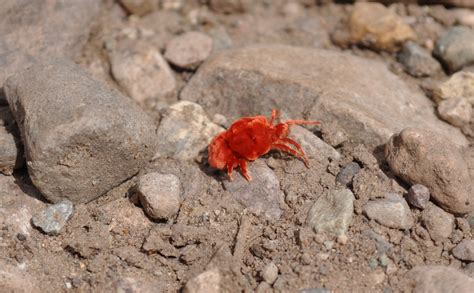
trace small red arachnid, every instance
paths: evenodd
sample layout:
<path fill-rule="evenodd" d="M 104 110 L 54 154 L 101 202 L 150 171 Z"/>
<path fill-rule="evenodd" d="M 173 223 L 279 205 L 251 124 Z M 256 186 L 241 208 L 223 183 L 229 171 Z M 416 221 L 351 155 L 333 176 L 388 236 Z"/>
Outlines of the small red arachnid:
<path fill-rule="evenodd" d="M 235 167 L 239 166 L 242 174 L 248 181 L 252 180 L 247 168 L 247 162 L 252 161 L 274 149 L 283 151 L 303 159 L 306 167 L 309 167 L 309 162 L 301 146 L 295 141 L 287 137 L 289 136 L 290 126 L 297 124 L 308 124 L 315 125 L 321 123 L 316 121 L 296 120 L 290 120 L 273 125 L 273 121 L 279 116 L 279 112 L 273 108 L 270 122 L 265 116 L 245 117 L 234 122 L 227 131 L 221 133 L 214 137 L 208 147 L 209 163 L 212 167 L 219 169 L 227 169 L 227 173 L 231 182 L 233 179 L 232 172 Z M 293 145 L 296 149 L 292 148 Z"/>

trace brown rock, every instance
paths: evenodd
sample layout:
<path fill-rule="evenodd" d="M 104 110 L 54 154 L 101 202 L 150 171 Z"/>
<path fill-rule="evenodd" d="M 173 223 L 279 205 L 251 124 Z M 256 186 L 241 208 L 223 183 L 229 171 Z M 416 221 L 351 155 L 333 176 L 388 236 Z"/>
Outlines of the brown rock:
<path fill-rule="evenodd" d="M 445 139 L 435 132 L 427 130 L 415 128 L 407 128 L 402 131 L 392 136 L 388 142 L 385 149 L 385 155 L 390 167 L 395 174 L 410 184 L 422 184 L 429 188 L 433 198 L 444 210 L 454 213 L 467 213 L 474 209 L 474 197 L 468 166 L 458 148 L 450 141 Z"/>
<path fill-rule="evenodd" d="M 438 112 L 441 118 L 446 121 L 455 126 L 461 127 L 469 123 L 472 113 L 472 107 L 468 100 L 464 98 L 454 98 L 441 101 L 438 106 Z"/>
<path fill-rule="evenodd" d="M 449 237 L 453 231 L 454 227 L 454 216 L 444 211 L 435 205 L 431 203 L 429 203 L 422 213 L 422 222 L 428 231 L 431 238 L 435 241 L 441 241 Z"/>
<path fill-rule="evenodd" d="M 474 287 L 474 280 L 461 272 L 451 267 L 437 266 L 418 266 L 409 271 L 405 276 L 409 287 L 409 292 L 432 293 L 454 292 L 459 293 L 470 293 Z"/>
<path fill-rule="evenodd" d="M 256 45 L 223 51 L 210 57 L 199 69 L 181 93 L 181 99 L 196 102 L 205 108 L 210 116 L 220 112 L 231 121 L 246 115 L 259 115 L 270 113 L 273 108 L 278 108 L 289 117 L 293 119 L 302 118 L 321 121 L 325 124 L 336 123 L 355 143 L 362 143 L 371 148 L 385 143 L 394 132 L 410 126 L 436 130 L 449 138 L 458 145 L 467 146 L 467 140 L 456 128 L 439 120 L 432 110 L 432 103 L 422 94 L 410 89 L 381 63 L 338 52 L 278 45 Z"/>
<path fill-rule="evenodd" d="M 355 4 L 349 22 L 351 40 L 353 43 L 360 44 L 378 50 L 394 51 L 398 50 L 403 42 L 410 40 L 415 40 L 416 36 L 413 30 L 397 15 L 383 5 L 378 3 L 361 2 Z"/>
<path fill-rule="evenodd" d="M 454 74 L 446 81 L 438 85 L 433 91 L 433 97 L 435 101 L 439 103 L 444 100 L 452 99 L 457 98 L 463 98 L 468 100 L 472 104 L 474 104 L 474 73 L 466 71 L 461 71 Z"/>
<path fill-rule="evenodd" d="M 134 14 L 140 16 L 146 15 L 156 9 L 157 9 L 159 1 L 157 0 L 120 0 L 120 2 L 123 6 L 129 13 Z"/>

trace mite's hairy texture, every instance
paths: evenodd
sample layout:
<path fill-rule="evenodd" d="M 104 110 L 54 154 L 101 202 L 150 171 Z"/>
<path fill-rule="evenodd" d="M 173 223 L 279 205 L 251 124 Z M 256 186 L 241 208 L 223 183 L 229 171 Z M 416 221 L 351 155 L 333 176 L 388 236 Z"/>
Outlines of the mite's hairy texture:
<path fill-rule="evenodd" d="M 252 179 L 248 172 L 247 163 L 256 159 L 274 149 L 286 152 L 302 159 L 307 167 L 309 167 L 309 162 L 301 146 L 294 140 L 288 138 L 290 127 L 296 124 L 303 124 L 316 125 L 321 123 L 317 121 L 295 120 L 288 120 L 274 125 L 274 122 L 279 116 L 279 112 L 273 108 L 270 121 L 264 116 L 244 117 L 234 122 L 229 129 L 217 135 L 211 142 L 208 148 L 209 158 L 209 164 L 213 167 L 221 170 L 226 169 L 229 179 L 233 180 L 232 173 L 234 168 L 239 167 L 243 176 L 250 182 Z"/>

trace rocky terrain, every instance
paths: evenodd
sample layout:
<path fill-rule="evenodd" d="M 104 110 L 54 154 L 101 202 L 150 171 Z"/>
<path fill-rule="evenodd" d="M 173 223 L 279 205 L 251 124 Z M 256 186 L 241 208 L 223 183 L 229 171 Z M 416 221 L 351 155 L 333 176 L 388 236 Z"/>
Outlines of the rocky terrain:
<path fill-rule="evenodd" d="M 472 292 L 474 285 L 474 127 L 474 2 L 469 0 L 405 1 L 256 0 L 110 0 L 52 1 L 5 0 L 0 9 L 0 292 L 287 292 L 314 293 L 345 292 Z M 224 171 L 209 166 L 207 147 L 211 139 L 242 116 L 269 115 L 274 108 L 281 110 L 282 119 L 321 120 L 321 126 L 292 126 L 290 137 L 300 143 L 309 158 L 309 169 L 300 159 L 275 150 L 248 164 L 253 181 L 247 182 L 236 169 L 231 182 Z"/>

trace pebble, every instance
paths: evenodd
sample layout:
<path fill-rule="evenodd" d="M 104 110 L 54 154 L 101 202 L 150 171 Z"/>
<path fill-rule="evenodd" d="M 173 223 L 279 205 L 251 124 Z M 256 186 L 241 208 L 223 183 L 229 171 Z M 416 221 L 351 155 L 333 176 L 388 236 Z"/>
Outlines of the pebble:
<path fill-rule="evenodd" d="M 166 49 L 164 57 L 172 64 L 180 68 L 190 70 L 194 70 L 209 57 L 213 49 L 213 39 L 204 33 L 198 32 L 188 32 L 174 38 L 166 45 Z"/>
<path fill-rule="evenodd" d="M 411 228 L 414 224 L 414 220 L 412 214 L 408 205 L 404 198 L 396 194 L 387 194 L 385 198 L 376 200 L 370 201 L 363 207 L 363 211 L 369 219 L 373 219 L 384 226 L 391 228 L 402 229 L 407 229 Z"/>
<path fill-rule="evenodd" d="M 474 287 L 474 280 L 470 278 L 466 275 L 454 268 L 436 265 L 428 265 L 426 266 L 417 266 L 406 273 L 405 281 L 408 281 L 408 287 L 414 292 L 428 292 L 432 293 L 453 292 L 453 288 L 456 293 L 470 293 Z"/>
<path fill-rule="evenodd" d="M 311 208 L 308 214 L 307 221 L 308 225 L 317 233 L 323 232 L 321 233 L 327 232 L 338 236 L 343 235 L 346 233 L 351 222 L 354 211 L 353 205 L 355 198 L 352 192 L 348 189 L 341 189 L 339 190 L 332 190 L 318 198 Z"/>
<path fill-rule="evenodd" d="M 280 202 L 284 197 L 284 195 L 280 188 L 280 183 L 274 172 L 261 160 L 256 160 L 248 164 L 249 172 L 252 177 L 252 181 L 250 182 L 246 181 L 241 175 L 239 170 L 234 171 L 234 181 L 224 180 L 224 188 L 229 192 L 242 204 L 248 208 L 252 212 L 258 215 L 264 215 L 271 219 L 279 219 L 281 215 Z"/>
<path fill-rule="evenodd" d="M 415 128 L 407 128 L 392 136 L 386 145 L 385 150 L 385 156 L 390 167 L 394 174 L 410 184 L 421 184 L 427 187 L 431 192 L 432 199 L 440 205 L 446 211 L 458 214 L 468 213 L 474 209 L 474 193 L 471 191 L 472 185 L 467 164 L 463 156 L 456 145 L 452 143 L 452 139 L 448 139 L 435 132 L 423 129 Z"/>
<path fill-rule="evenodd" d="M 232 121 L 245 115 L 268 115 L 273 108 L 284 109 L 287 117 L 294 119 L 305 119 L 323 121 L 322 129 L 328 125 L 326 133 L 331 132 L 331 125 L 337 123 L 337 130 L 343 131 L 347 136 L 347 140 L 366 145 L 369 150 L 385 143 L 393 133 L 407 127 L 412 126 L 435 130 L 450 137 L 453 142 L 461 146 L 467 146 L 467 140 L 460 130 L 440 120 L 432 110 L 432 103 L 425 95 L 413 90 L 399 78 L 388 70 L 384 63 L 333 51 L 280 45 L 262 44 L 248 46 L 221 51 L 212 57 L 212 62 L 204 62 L 180 93 L 180 99 L 194 102 L 203 106 L 209 115 L 220 113 Z"/>
<path fill-rule="evenodd" d="M 419 184 L 413 184 L 408 191 L 407 200 L 409 204 L 413 206 L 418 208 L 423 209 L 427 206 L 428 203 L 430 198 L 430 194 L 429 190 L 426 186 Z"/>
<path fill-rule="evenodd" d="M 471 231 L 470 225 L 467 219 L 463 218 L 456 218 L 456 224 L 459 229 L 465 234 L 469 234 Z"/>
<path fill-rule="evenodd" d="M 454 126 L 461 127 L 469 123 L 471 119 L 472 112 L 473 112 L 471 103 L 467 99 L 460 97 L 462 98 L 453 98 L 441 101 L 438 106 L 437 110 L 441 118 Z"/>
<path fill-rule="evenodd" d="M 441 66 L 431 55 L 427 50 L 421 47 L 415 42 L 409 41 L 404 44 L 401 51 L 398 55 L 398 59 L 404 66 L 406 71 L 411 75 L 415 77 L 422 77 L 429 76 L 433 75 L 441 70 Z"/>
<path fill-rule="evenodd" d="M 158 7 L 157 8 L 158 1 L 150 0 L 119 0 L 122 5 L 129 13 L 134 14 L 138 16 L 143 16 L 157 9 Z"/>
<path fill-rule="evenodd" d="M 178 213 L 181 202 L 180 193 L 181 183 L 178 177 L 171 174 L 150 173 L 140 177 L 139 182 L 137 186 L 137 190 L 139 194 L 140 201 L 146 214 L 153 219 L 169 219 L 174 217 Z"/>
<path fill-rule="evenodd" d="M 348 186 L 352 184 L 353 177 L 358 173 L 361 169 L 358 163 L 354 162 L 351 162 L 343 167 L 337 175 L 336 178 L 336 182 L 344 186 Z"/>
<path fill-rule="evenodd" d="M 350 16 L 349 25 L 350 34 L 352 43 L 363 45 L 376 50 L 397 51 L 404 42 L 416 39 L 416 35 L 409 25 L 405 23 L 403 19 L 380 3 L 362 2 L 357 2 L 354 6 L 353 10 Z"/>
<path fill-rule="evenodd" d="M 474 62 L 474 32 L 471 28 L 462 26 L 455 26 L 447 30 L 436 42 L 433 55 L 441 60 L 448 70 L 450 72 L 454 72 L 460 70 L 461 68 Z"/>
<path fill-rule="evenodd" d="M 467 261 L 474 262 L 474 240 L 468 239 L 463 239 L 452 251 L 453 255 L 458 259 L 465 261 Z"/>
<path fill-rule="evenodd" d="M 421 219 L 423 224 L 429 232 L 431 238 L 435 241 L 441 241 L 448 238 L 452 234 L 454 227 L 454 216 L 442 210 L 442 209 L 431 203 L 429 203 L 422 213 Z"/>
<path fill-rule="evenodd" d="M 195 103 L 187 101 L 181 101 L 172 105 L 164 112 L 163 117 L 158 128 L 158 150 L 154 157 L 169 157 L 181 160 L 190 160 L 196 157 L 200 152 L 206 148 L 214 136 L 225 130 L 214 123 L 209 119 L 201 106 Z"/>
<path fill-rule="evenodd" d="M 272 262 L 270 262 L 262 269 L 261 274 L 263 280 L 269 284 L 273 284 L 276 280 L 278 276 L 278 267 Z"/>
<path fill-rule="evenodd" d="M 114 78 L 123 90 L 134 100 L 141 104 L 148 102 L 162 101 L 170 103 L 177 100 L 177 87 L 175 78 L 170 67 L 159 51 L 156 47 L 146 43 L 133 40 L 126 40 L 119 43 L 110 54 L 111 72 Z"/>
<path fill-rule="evenodd" d="M 187 282 L 183 290 L 183 293 L 217 293 L 221 292 L 221 285 L 220 285 L 222 277 L 218 269 L 208 270 L 198 275 Z"/>
<path fill-rule="evenodd" d="M 47 207 L 37 214 L 32 217 L 31 221 L 34 226 L 41 229 L 45 233 L 49 235 L 58 235 L 68 220 L 72 217 L 74 210 L 72 201 L 66 200 L 60 201 L 62 202 Z"/>
<path fill-rule="evenodd" d="M 434 100 L 438 103 L 450 99 L 463 98 L 467 100 L 472 104 L 474 104 L 474 73 L 466 71 L 459 71 L 451 76 L 448 80 L 442 83 L 435 87 L 433 91 L 433 96 Z"/>
<path fill-rule="evenodd" d="M 257 293 L 266 293 L 273 292 L 271 286 L 271 285 L 266 282 L 262 281 L 257 287 L 255 291 Z"/>
<path fill-rule="evenodd" d="M 27 70 L 15 74 L 6 81 L 4 89 L 13 114 L 22 134 L 29 175 L 34 185 L 48 201 L 58 202 L 65 198 L 75 203 L 84 203 L 93 200 L 138 172 L 152 157 L 156 149 L 156 125 L 134 102 L 89 76 L 85 70 L 70 61 L 57 59 L 51 62 L 38 62 Z"/>

